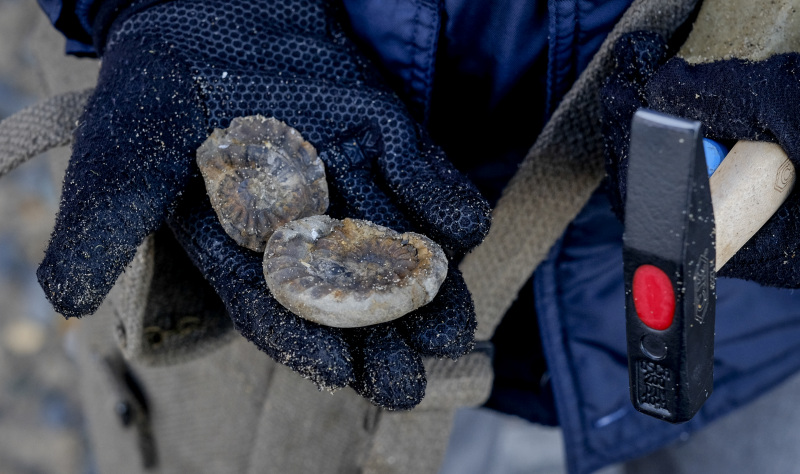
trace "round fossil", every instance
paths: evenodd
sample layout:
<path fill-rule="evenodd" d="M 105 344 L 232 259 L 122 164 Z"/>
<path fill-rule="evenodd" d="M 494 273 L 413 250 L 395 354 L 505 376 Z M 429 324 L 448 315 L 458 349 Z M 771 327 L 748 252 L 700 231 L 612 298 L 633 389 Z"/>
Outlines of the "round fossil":
<path fill-rule="evenodd" d="M 238 244 L 256 251 L 263 251 L 270 236 L 278 227 L 297 218 L 324 213 L 328 206 L 328 190 L 323 164 L 312 145 L 303 139 L 298 131 L 278 120 L 256 115 L 233 119 L 228 129 L 215 129 L 206 141 L 197 149 L 197 163 L 204 178 L 211 203 L 224 229 Z"/>
<path fill-rule="evenodd" d="M 291 222 L 276 231 L 267 244 L 264 261 L 264 271 L 268 287 L 278 302 L 299 316 L 324 325 L 338 327 L 360 327 L 393 320 L 428 303 L 434 298 L 448 271 L 448 263 L 443 251 L 437 244 L 425 236 L 411 232 L 402 234 L 367 221 L 346 218 L 341 221 L 322 215 L 318 215 Z"/>

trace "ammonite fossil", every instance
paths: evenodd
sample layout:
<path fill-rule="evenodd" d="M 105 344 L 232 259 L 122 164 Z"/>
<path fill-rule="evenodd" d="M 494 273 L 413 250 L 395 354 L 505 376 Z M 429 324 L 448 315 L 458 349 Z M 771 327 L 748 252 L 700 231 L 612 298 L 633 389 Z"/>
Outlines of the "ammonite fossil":
<path fill-rule="evenodd" d="M 267 244 L 264 261 L 264 271 L 268 287 L 279 302 L 297 315 L 321 324 L 336 327 L 360 327 L 392 320 L 432 301 L 448 271 L 447 259 L 441 248 L 425 236 L 411 232 L 402 234 L 367 221 L 351 219 L 337 220 L 321 214 L 291 222 L 276 231 Z"/>
<path fill-rule="evenodd" d="M 255 251 L 263 251 L 267 241 L 277 227 L 298 218 L 324 213 L 328 206 L 328 190 L 323 164 L 312 145 L 305 141 L 297 130 L 276 119 L 257 115 L 233 119 L 228 129 L 216 129 L 197 150 L 197 163 L 204 178 L 211 203 L 225 231 L 239 244 Z"/>

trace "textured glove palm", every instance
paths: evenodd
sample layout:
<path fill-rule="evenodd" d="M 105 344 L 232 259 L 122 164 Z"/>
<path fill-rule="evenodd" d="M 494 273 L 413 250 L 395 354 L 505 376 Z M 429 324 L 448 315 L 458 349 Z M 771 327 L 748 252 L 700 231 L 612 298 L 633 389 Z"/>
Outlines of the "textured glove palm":
<path fill-rule="evenodd" d="M 331 213 L 369 219 L 402 231 L 415 228 L 435 239 L 456 257 L 480 242 L 488 229 L 490 210 L 477 191 L 425 138 L 398 99 L 342 32 L 326 2 L 310 1 L 173 1 L 124 11 L 109 29 L 98 86 L 79 124 L 54 233 L 37 275 L 54 307 L 67 316 L 82 316 L 96 309 L 145 236 L 166 220 L 183 247 L 223 300 L 236 328 L 263 351 L 324 387 L 337 388 L 350 384 L 373 402 L 392 408 L 409 408 L 419 402 L 424 392 L 425 380 L 420 355 L 458 356 L 470 350 L 475 323 L 470 297 L 457 271 L 452 269 L 439 295 L 431 304 L 396 322 L 352 331 L 322 327 L 293 316 L 272 299 L 263 280 L 260 255 L 237 246 L 224 233 L 208 203 L 194 163 L 195 150 L 213 128 L 226 127 L 233 117 L 259 114 L 276 117 L 299 130 L 318 149 L 329 166 L 335 205 Z"/>

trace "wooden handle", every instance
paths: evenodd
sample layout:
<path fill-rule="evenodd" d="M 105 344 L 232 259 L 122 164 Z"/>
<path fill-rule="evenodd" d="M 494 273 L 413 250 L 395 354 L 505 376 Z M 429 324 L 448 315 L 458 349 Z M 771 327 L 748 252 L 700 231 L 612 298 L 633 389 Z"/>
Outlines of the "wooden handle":
<path fill-rule="evenodd" d="M 716 227 L 716 270 L 718 270 L 759 230 L 780 207 L 793 189 L 796 176 L 794 167 L 781 147 L 772 143 L 744 141 L 739 141 L 730 151 L 710 179 L 710 188 Z"/>

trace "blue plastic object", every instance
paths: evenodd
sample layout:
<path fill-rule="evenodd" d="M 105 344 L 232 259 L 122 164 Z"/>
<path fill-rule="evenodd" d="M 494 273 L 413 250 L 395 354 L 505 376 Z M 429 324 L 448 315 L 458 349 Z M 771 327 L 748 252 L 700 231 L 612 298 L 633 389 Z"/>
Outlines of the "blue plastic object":
<path fill-rule="evenodd" d="M 715 141 L 707 138 L 703 138 L 703 145 L 708 172 L 708 176 L 710 177 L 721 163 L 729 151 L 726 147 Z"/>

